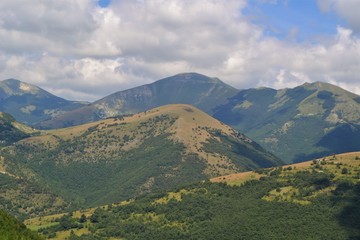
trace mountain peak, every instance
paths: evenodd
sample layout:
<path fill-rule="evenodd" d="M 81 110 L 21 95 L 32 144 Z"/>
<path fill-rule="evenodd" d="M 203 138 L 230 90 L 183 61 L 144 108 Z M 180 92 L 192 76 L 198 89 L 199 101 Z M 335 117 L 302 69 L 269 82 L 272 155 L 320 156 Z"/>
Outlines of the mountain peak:
<path fill-rule="evenodd" d="M 181 73 L 168 77 L 162 79 L 157 81 L 157 82 L 161 81 L 165 81 L 184 82 L 192 82 L 197 83 L 201 82 L 208 83 L 219 83 L 226 84 L 223 82 L 218 78 L 209 77 L 205 75 L 199 73 L 193 72 L 187 72 L 185 73 Z"/>
<path fill-rule="evenodd" d="M 56 96 L 37 86 L 15 79 L 7 79 L 0 82 L 0 111 L 2 111 L 10 114 L 19 121 L 28 124 L 32 124 L 49 118 L 80 107 L 84 105 L 84 103 L 68 101 Z"/>
<path fill-rule="evenodd" d="M 305 88 L 310 90 L 327 91 L 335 92 L 342 91 L 342 92 L 347 91 L 335 85 L 329 83 L 317 81 L 318 82 L 309 83 L 305 83 L 302 85 L 301 86 Z"/>
<path fill-rule="evenodd" d="M 161 79 L 149 84 L 122 91 L 116 92 L 93 103 L 60 116 L 55 119 L 51 119 L 45 122 L 41 123 L 40 128 L 56 128 L 80 124 L 119 115 L 133 114 L 164 105 L 171 104 L 191 104 L 206 112 L 211 113 L 215 107 L 224 103 L 239 91 L 216 78 L 211 78 L 201 74 L 192 72 L 190 73 L 183 73 Z"/>
<path fill-rule="evenodd" d="M 0 82 L 0 89 L 2 89 L 5 93 L 6 94 L 10 96 L 28 94 L 35 94 L 44 93 L 45 91 L 38 87 L 34 85 L 27 83 L 21 81 L 16 79 L 7 79 Z"/>

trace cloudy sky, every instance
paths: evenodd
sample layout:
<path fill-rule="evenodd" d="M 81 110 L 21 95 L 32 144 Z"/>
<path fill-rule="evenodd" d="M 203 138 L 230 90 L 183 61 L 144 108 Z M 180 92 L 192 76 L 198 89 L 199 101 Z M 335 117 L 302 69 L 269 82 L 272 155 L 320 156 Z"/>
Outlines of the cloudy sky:
<path fill-rule="evenodd" d="M 228 84 L 238 88 L 246 88 L 264 86 L 276 88 L 292 87 L 307 82 L 321 81 L 337 84 L 360 95 L 360 0 L 111 0 L 0 0 L 0 79 L 14 78 L 37 85 L 57 95 L 68 99 L 92 101 L 114 92 L 147 83 L 182 72 L 197 72 L 213 77 L 218 77 Z"/>

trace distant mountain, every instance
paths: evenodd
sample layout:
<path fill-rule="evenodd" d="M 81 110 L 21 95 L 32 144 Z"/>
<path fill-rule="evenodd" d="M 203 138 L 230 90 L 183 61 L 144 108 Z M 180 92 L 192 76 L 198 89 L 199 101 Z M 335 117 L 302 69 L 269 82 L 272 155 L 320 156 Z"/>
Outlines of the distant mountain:
<path fill-rule="evenodd" d="M 0 81 L 0 111 L 11 114 L 17 121 L 32 125 L 36 123 L 80 107 L 84 105 L 84 103 L 71 101 L 66 100 L 53 95 L 46 91 L 36 86 L 13 79 Z"/>
<path fill-rule="evenodd" d="M 206 112 L 221 121 L 242 132 L 271 152 L 287 162 L 297 162 L 334 153 L 360 150 L 360 96 L 330 84 L 320 82 L 302 85 L 292 89 L 284 89 L 278 90 L 267 88 L 249 89 L 239 91 L 215 78 L 211 78 L 195 73 L 184 73 L 163 79 L 150 84 L 115 93 L 95 102 L 57 116 L 33 126 L 43 129 L 51 129 L 77 125 L 116 116 L 126 115 L 148 110 L 152 108 L 168 104 L 178 103 L 191 104 Z M 33 116 L 36 111 L 27 114 L 23 112 L 30 107 L 21 108 L 15 107 L 8 110 L 22 113 L 23 120 Z M 36 91 L 29 87 L 22 86 L 16 89 L 27 89 L 31 92 Z M 50 101 L 36 99 L 41 103 Z M 14 97 L 19 97 L 15 91 Z M 15 113 L 14 118 L 19 119 Z M 17 101 L 11 101 L 12 105 Z"/>
<path fill-rule="evenodd" d="M 106 97 L 91 104 L 59 116 L 38 125 L 38 127 L 48 129 L 77 125 L 114 116 L 121 115 L 132 114 L 147 110 L 167 104 L 190 104 L 195 106 L 212 115 L 212 109 L 219 105 L 224 104 L 228 98 L 236 94 L 239 91 L 216 78 L 212 78 L 196 73 L 185 73 L 162 79 L 153 83 L 133 88 L 128 90 L 117 92 Z"/>
<path fill-rule="evenodd" d="M 292 89 L 275 90 L 268 88 L 263 88 L 243 90 L 229 100 L 227 104 L 217 107 L 213 116 L 227 124 L 243 132 L 251 138 L 258 142 L 264 147 L 287 162 L 297 162 L 330 154 L 360 150 L 360 105 L 360 96 L 349 92 L 336 86 L 326 83 L 317 82 L 311 84 L 307 83 Z"/>
<path fill-rule="evenodd" d="M 203 180 L 216 176 L 263 167 L 277 166 L 283 164 L 279 159 L 242 134 L 214 119 L 205 113 L 190 105 L 167 105 L 131 116 L 114 118 L 63 129 L 43 131 L 41 135 L 24 139 L 8 147 L 3 148 L 0 153 L 4 158 L 4 164 L 8 172 L 25 180 L 33 182 L 60 195 L 68 201 L 85 206 L 103 204 L 118 201 L 156 190 L 179 186 L 185 183 Z"/>

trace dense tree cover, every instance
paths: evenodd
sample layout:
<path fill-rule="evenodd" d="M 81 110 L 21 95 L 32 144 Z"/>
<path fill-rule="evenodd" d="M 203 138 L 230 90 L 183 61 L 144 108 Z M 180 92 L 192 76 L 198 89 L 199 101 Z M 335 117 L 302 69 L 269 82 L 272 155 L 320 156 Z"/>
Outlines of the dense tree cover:
<path fill-rule="evenodd" d="M 46 215 L 51 214 L 57 212 L 62 212 L 68 210 L 71 205 L 70 203 L 65 201 L 57 195 L 52 193 L 47 189 L 42 187 L 37 184 L 26 181 L 24 179 L 18 178 L 4 174 L 0 174 L 0 204 L 1 208 L 10 214 L 22 220 L 26 218 L 34 217 L 40 215 Z"/>
<path fill-rule="evenodd" d="M 47 151 L 36 151 L 34 147 L 17 146 L 18 152 L 14 155 L 3 153 L 7 159 L 13 160 L 8 164 L 21 175 L 23 170 L 18 166 L 25 166 L 37 174 L 35 179 L 40 186 L 46 186 L 66 199 L 72 202 L 73 206 L 84 207 L 100 205 L 127 199 L 141 194 L 160 189 L 169 189 L 184 183 L 194 182 L 205 179 L 205 175 L 202 173 L 205 168 L 205 163 L 199 159 L 196 155 L 188 154 L 184 154 L 184 147 L 182 144 L 173 142 L 168 139 L 169 134 L 162 134 L 154 137 L 149 137 L 142 142 L 138 148 L 120 152 L 116 155 L 112 156 L 104 155 L 95 161 L 72 161 L 64 163 L 60 163 L 58 157 L 63 153 L 64 149 L 76 148 L 80 148 L 81 142 L 63 142 L 55 149 Z M 29 177 L 25 175 L 21 176 L 25 178 Z"/>
<path fill-rule="evenodd" d="M 231 186 L 219 183 L 204 182 L 185 187 L 182 192 L 174 191 L 181 195 L 180 199 L 170 198 L 168 194 L 155 194 L 140 197 L 130 204 L 113 207 L 109 209 L 98 208 L 87 222 L 92 233 L 80 237 L 73 235 L 68 239 L 107 239 L 111 237 L 129 239 L 249 239 L 360 239 L 360 184 L 349 181 L 337 181 L 330 174 L 304 171 L 291 175 L 291 181 L 279 181 L 279 177 L 275 175 L 264 177 L 259 181 L 255 180 L 250 181 L 241 186 Z M 301 204 L 290 201 L 265 201 L 264 198 L 271 190 L 290 186 L 317 191 L 309 204 Z M 307 197 L 310 192 L 300 192 L 298 197 Z M 324 189 L 329 189 L 330 186 L 333 191 L 320 193 Z"/>
<path fill-rule="evenodd" d="M 35 233 L 26 228 L 26 226 L 19 221 L 2 210 L 0 208 L 0 239 L 5 240 L 38 240 L 43 239 Z"/>

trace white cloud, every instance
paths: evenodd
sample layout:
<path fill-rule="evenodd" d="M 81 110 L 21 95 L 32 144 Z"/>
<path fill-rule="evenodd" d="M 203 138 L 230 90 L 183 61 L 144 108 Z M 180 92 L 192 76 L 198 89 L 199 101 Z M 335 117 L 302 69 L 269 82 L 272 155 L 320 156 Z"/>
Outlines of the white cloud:
<path fill-rule="evenodd" d="M 294 83 L 299 84 L 303 82 L 323 81 L 328 82 L 337 82 L 351 91 L 357 91 L 360 81 L 359 68 L 360 70 L 360 40 L 352 35 L 351 30 L 338 27 L 336 36 L 326 44 L 320 44 L 312 46 L 295 46 L 280 42 L 274 42 L 264 49 L 273 49 L 269 54 L 267 64 L 269 69 L 268 76 L 259 76 L 261 79 L 260 84 L 265 84 L 269 86 L 277 88 L 293 86 Z M 283 81 L 279 81 L 278 77 L 283 75 L 281 73 L 285 76 Z M 280 57 L 279 59 L 271 55 L 278 53 Z M 276 70 L 279 65 L 281 70 L 271 72 L 270 70 Z M 277 74 L 276 81 L 270 76 Z"/>
<path fill-rule="evenodd" d="M 317 0 L 318 5 L 321 10 L 325 12 L 335 11 L 341 18 L 345 19 L 353 30 L 359 33 L 360 31 L 360 16 L 359 12 L 360 6 L 360 1 L 358 0 Z"/>
<path fill-rule="evenodd" d="M 54 93 L 67 98 L 82 100 L 94 100 L 116 91 L 151 82 L 158 79 L 181 72 L 194 71 L 217 77 L 238 88 L 245 88 L 263 85 L 276 88 L 289 87 L 308 81 L 331 81 L 341 84 L 351 90 L 359 86 L 360 52 L 359 38 L 354 35 L 352 30 L 339 26 L 336 35 L 317 44 L 300 44 L 265 36 L 261 27 L 249 22 L 240 12 L 247 5 L 245 0 L 201 0 L 193 1 L 171 0 L 133 1 L 127 0 L 115 1 L 107 8 L 96 7 L 96 0 L 36 0 L 32 1 L 20 0 L 2 0 L 0 6 L 0 79 L 15 78 L 36 84 Z M 328 1 L 321 9 L 333 9 L 335 0 Z"/>
<path fill-rule="evenodd" d="M 90 37 L 93 31 L 97 28 L 97 24 L 93 16 L 96 6 L 94 1 L 90 0 L 69 0 L 65 1 L 47 0 L 34 0 L 30 1 L 20 0 L 5 0 L 0 2 L 0 47 L 10 53 L 48 51 L 61 55 L 64 53 L 76 52 L 81 45 L 82 41 Z"/>

